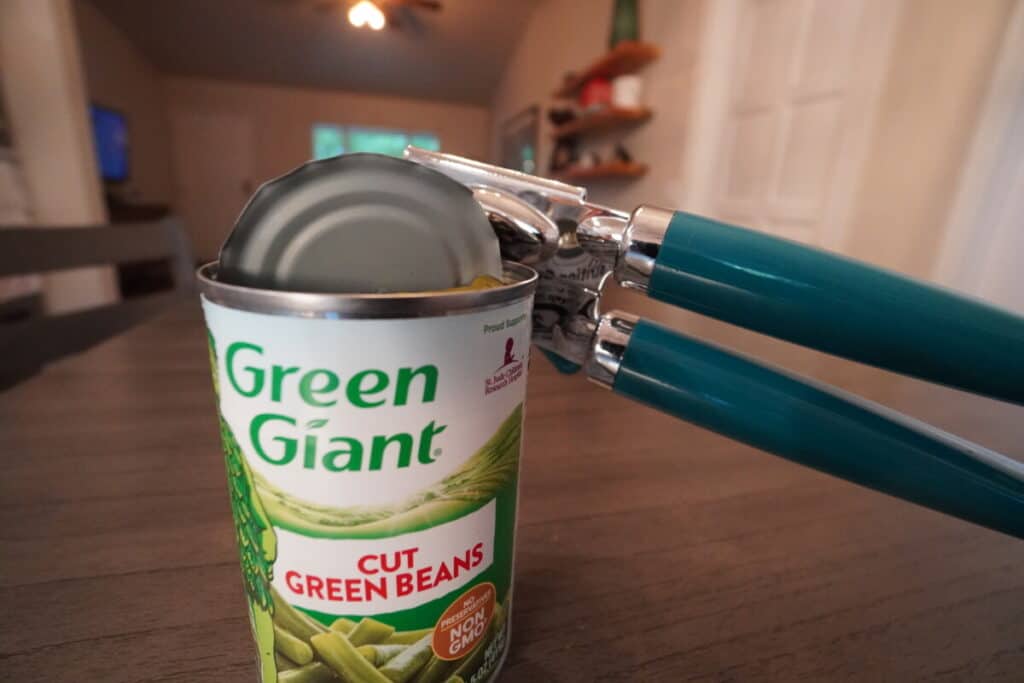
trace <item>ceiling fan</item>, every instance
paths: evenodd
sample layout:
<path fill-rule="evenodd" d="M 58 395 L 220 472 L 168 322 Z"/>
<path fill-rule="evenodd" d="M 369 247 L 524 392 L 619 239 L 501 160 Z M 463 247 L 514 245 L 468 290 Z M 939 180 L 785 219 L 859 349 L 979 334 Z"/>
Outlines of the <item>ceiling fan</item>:
<path fill-rule="evenodd" d="M 321 13 L 343 12 L 350 24 L 358 28 L 368 28 L 372 30 L 380 30 L 386 27 L 401 30 L 410 30 L 420 34 L 424 27 L 416 12 L 438 12 L 442 10 L 442 0 L 285 0 L 297 4 L 304 4 Z"/>

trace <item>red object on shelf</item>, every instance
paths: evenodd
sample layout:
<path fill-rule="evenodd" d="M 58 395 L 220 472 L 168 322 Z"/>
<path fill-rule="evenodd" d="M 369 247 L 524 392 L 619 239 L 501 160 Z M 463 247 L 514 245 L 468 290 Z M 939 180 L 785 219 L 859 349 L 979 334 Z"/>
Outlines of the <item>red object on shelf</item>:
<path fill-rule="evenodd" d="M 610 105 L 612 96 L 612 88 L 611 83 L 608 79 L 597 77 L 589 80 L 584 84 L 580 92 L 579 101 L 580 106 L 584 109 L 592 107 Z"/>
<path fill-rule="evenodd" d="M 595 77 L 601 77 L 610 79 L 620 75 L 636 72 L 644 66 L 660 56 L 660 49 L 656 46 L 648 43 L 625 41 L 618 44 L 609 52 L 599 58 L 580 73 L 569 75 L 555 93 L 555 97 L 570 97 L 579 91 L 583 84 Z"/>

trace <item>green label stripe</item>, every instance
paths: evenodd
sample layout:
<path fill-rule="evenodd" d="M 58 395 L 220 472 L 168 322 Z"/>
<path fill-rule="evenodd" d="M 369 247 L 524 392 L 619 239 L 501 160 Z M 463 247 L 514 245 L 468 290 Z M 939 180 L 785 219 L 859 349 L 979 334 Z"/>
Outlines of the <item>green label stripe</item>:
<path fill-rule="evenodd" d="M 222 445 L 228 482 L 228 489 L 244 585 L 249 604 L 250 623 L 257 647 L 261 683 L 273 683 L 277 681 L 272 616 L 274 608 L 271 583 L 274 562 L 277 556 L 277 537 L 255 490 L 253 476 L 245 457 L 227 422 L 221 414 L 219 420 Z M 218 371 L 215 340 L 208 333 L 208 344 L 214 390 L 219 399 Z"/>

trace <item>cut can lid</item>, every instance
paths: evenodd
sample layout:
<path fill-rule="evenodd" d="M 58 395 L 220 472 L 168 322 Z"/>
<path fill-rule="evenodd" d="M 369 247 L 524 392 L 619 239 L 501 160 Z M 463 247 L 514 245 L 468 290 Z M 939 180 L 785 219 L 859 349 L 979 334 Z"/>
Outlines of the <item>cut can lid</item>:
<path fill-rule="evenodd" d="M 478 275 L 502 276 L 499 243 L 486 216 L 468 188 L 436 171 L 408 161 L 375 154 L 351 154 L 307 163 L 261 186 L 247 204 L 220 252 L 219 280 L 234 285 L 276 290 L 330 293 L 412 292 L 445 289 L 468 284 Z"/>

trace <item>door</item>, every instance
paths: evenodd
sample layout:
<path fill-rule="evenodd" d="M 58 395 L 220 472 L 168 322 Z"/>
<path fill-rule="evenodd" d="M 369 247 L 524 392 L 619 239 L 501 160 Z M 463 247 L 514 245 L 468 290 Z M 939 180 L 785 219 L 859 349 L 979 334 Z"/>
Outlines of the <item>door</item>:
<path fill-rule="evenodd" d="M 697 167 L 708 171 L 692 198 L 695 209 L 721 219 L 762 229 L 785 238 L 835 248 L 842 244 L 843 226 L 864 155 L 871 118 L 879 93 L 899 4 L 898 0 L 718 0 L 711 4 L 707 40 L 714 44 L 704 52 L 698 96 L 718 101 L 697 103 L 704 112 L 690 141 L 704 151 L 698 152 Z"/>
<path fill-rule="evenodd" d="M 220 247 L 252 192 L 252 124 L 245 115 L 231 113 L 171 112 L 174 163 L 176 167 L 177 193 L 182 216 L 197 258 L 206 261 L 216 258 Z"/>

